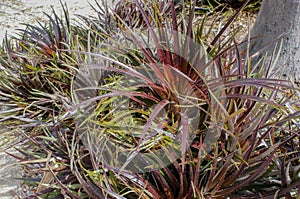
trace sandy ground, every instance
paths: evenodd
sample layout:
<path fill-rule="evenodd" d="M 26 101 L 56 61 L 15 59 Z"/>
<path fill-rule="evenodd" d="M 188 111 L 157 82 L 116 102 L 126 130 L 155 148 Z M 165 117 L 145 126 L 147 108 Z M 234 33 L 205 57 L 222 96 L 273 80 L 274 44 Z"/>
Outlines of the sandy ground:
<path fill-rule="evenodd" d="M 0 40 L 2 41 L 7 30 L 8 35 L 15 35 L 16 29 L 25 27 L 26 26 L 19 23 L 35 24 L 37 20 L 43 21 L 47 18 L 44 14 L 45 11 L 49 15 L 52 11 L 52 6 L 60 17 L 62 13 L 61 5 L 59 0 L 0 0 Z M 86 15 L 90 14 L 94 14 L 94 13 L 89 5 L 89 1 L 93 5 L 95 5 L 94 0 L 62 0 L 63 3 L 67 3 L 67 6 L 69 9 L 70 16 L 73 17 L 77 14 Z"/>
<path fill-rule="evenodd" d="M 0 155 L 0 180 L 1 178 L 0 185 L 0 198 L 2 199 L 6 199 L 17 198 L 21 195 L 20 193 L 21 189 L 20 184 L 20 180 L 14 178 L 22 177 L 21 176 L 21 171 L 20 173 L 21 167 L 16 165 L 15 164 L 16 160 L 12 158 L 5 153 L 1 152 Z"/>

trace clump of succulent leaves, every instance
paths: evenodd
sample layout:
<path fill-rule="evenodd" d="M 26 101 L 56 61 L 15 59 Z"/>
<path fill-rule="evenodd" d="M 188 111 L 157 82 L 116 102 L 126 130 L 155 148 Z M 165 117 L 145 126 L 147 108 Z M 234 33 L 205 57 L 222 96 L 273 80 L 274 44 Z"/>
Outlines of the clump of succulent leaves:
<path fill-rule="evenodd" d="M 225 31 L 249 1 L 244 3 L 211 40 L 212 29 L 205 29 L 205 16 L 202 23 L 195 23 L 196 1 L 186 4 L 182 2 L 149 0 L 145 1 L 130 1 L 124 0 L 109 6 L 105 1 L 94 7 L 96 17 L 78 16 L 80 22 L 75 25 L 69 19 L 66 5 L 63 18 L 56 14 L 48 15 L 49 23 L 27 26 L 18 37 L 5 40 L 0 53 L 0 98 L 2 107 L 0 118 L 7 131 L 18 131 L 20 141 L 11 146 L 20 151 L 20 156 L 14 156 L 28 170 L 36 175 L 24 177 L 24 183 L 35 184 L 35 190 L 27 198 L 233 198 L 265 198 L 284 197 L 291 198 L 299 192 L 299 111 L 298 90 L 291 82 L 272 77 L 272 64 L 276 64 L 276 53 L 270 63 L 263 59 L 254 64 L 248 50 L 234 40 L 234 32 L 224 37 Z"/>

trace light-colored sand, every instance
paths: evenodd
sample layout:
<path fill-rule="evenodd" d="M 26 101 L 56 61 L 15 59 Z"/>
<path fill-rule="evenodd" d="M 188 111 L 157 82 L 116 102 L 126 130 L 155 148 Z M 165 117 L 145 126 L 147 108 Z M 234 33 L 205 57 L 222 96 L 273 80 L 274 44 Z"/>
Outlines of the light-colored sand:
<path fill-rule="evenodd" d="M 16 29 L 25 27 L 24 25 L 20 25 L 20 23 L 24 23 L 35 24 L 37 20 L 44 20 L 47 18 L 44 14 L 44 12 L 50 15 L 52 11 L 51 6 L 53 6 L 54 10 L 57 12 L 58 16 L 61 16 L 62 10 L 59 0 L 0 0 L 0 42 L 3 39 L 6 31 L 8 32 L 8 35 L 13 35 L 16 31 Z M 67 6 L 69 9 L 70 16 L 73 17 L 77 14 L 85 15 L 85 16 L 90 14 L 94 15 L 95 14 L 90 7 L 88 2 L 95 6 L 94 0 L 63 0 L 61 1 L 67 3 Z"/>
<path fill-rule="evenodd" d="M 13 193 L 18 194 L 20 186 L 19 187 L 20 181 L 18 180 L 13 178 L 17 178 L 22 176 L 20 171 L 21 167 L 14 164 L 16 162 L 13 158 L 2 152 L 0 155 L 0 199 L 9 199 L 14 198 Z"/>

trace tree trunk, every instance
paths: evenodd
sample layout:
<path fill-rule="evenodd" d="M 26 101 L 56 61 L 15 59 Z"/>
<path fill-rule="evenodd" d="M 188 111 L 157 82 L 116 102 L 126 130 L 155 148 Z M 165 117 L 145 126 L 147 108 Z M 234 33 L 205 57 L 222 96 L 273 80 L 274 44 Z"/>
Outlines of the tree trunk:
<path fill-rule="evenodd" d="M 282 72 L 283 76 L 285 76 L 289 79 L 299 82 L 300 78 L 300 0 L 263 0 L 262 5 L 255 23 L 253 28 L 251 32 L 251 37 L 258 37 L 251 42 L 252 47 L 250 52 L 254 53 L 259 51 L 262 52 L 267 52 L 270 54 L 273 52 L 276 41 L 279 45 L 282 40 L 282 48 L 280 52 L 280 56 L 275 66 L 278 72 Z M 264 56 L 264 53 L 259 53 Z M 273 45 L 268 45 L 271 43 Z"/>

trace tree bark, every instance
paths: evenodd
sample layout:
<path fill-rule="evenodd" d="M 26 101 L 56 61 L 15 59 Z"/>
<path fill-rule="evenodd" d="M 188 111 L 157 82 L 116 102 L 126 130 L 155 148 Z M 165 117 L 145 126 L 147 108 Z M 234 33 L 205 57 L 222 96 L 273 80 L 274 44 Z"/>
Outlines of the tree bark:
<path fill-rule="evenodd" d="M 268 52 L 270 54 L 273 52 L 276 41 L 278 44 L 282 41 L 282 48 L 280 52 L 280 56 L 274 68 L 277 69 L 277 75 L 282 71 L 282 75 L 298 83 L 300 79 L 300 0 L 263 0 L 262 5 L 255 23 L 251 32 L 251 37 L 258 37 L 251 41 L 251 48 L 250 52 L 253 53 L 260 51 L 260 56 L 264 55 L 264 52 Z"/>

